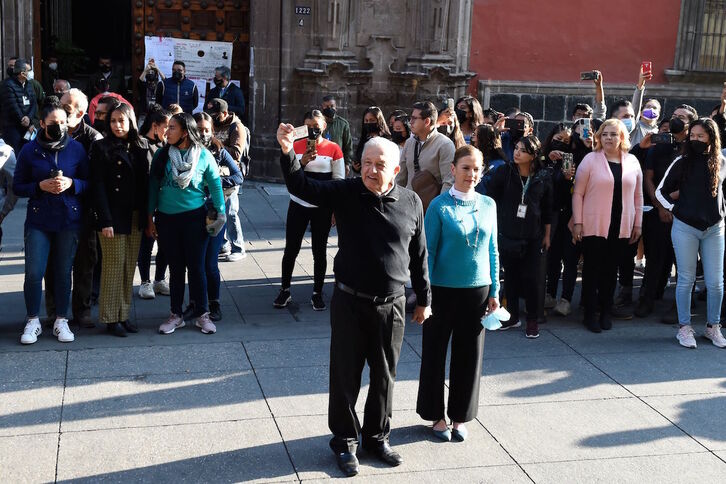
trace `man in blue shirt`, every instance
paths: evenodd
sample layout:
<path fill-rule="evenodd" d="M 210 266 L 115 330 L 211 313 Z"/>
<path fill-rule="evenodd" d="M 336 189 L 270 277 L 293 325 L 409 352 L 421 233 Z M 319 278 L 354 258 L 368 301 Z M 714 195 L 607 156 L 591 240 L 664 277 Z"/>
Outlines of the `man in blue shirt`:
<path fill-rule="evenodd" d="M 156 100 L 164 109 L 168 109 L 171 104 L 178 104 L 185 113 L 191 114 L 197 106 L 199 94 L 195 83 L 185 77 L 185 66 L 184 62 L 176 60 L 173 64 L 172 69 L 172 76 L 163 80 L 158 85 L 156 93 Z"/>

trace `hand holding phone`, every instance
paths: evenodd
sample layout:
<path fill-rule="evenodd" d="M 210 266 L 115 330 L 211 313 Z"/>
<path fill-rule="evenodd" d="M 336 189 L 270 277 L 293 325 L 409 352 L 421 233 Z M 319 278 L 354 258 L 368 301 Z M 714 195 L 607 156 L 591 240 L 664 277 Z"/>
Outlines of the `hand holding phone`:
<path fill-rule="evenodd" d="M 593 81 L 598 79 L 598 71 L 592 70 L 594 71 L 589 71 L 581 72 L 580 77 L 581 80 L 593 80 Z"/>
<path fill-rule="evenodd" d="M 507 118 L 504 123 L 504 127 L 509 130 L 515 130 L 524 131 L 525 127 L 524 120 L 520 119 L 513 119 Z"/>

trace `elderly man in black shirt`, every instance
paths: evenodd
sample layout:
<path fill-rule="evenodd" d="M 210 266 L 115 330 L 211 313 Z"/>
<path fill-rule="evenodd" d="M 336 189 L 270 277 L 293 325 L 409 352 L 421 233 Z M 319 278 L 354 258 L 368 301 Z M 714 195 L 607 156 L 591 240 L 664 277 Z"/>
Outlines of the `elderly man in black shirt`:
<path fill-rule="evenodd" d="M 329 426 L 333 434 L 330 445 L 337 457 L 338 466 L 348 477 L 358 474 L 357 445 L 361 434 L 363 447 L 382 461 L 392 466 L 400 465 L 403 459 L 388 445 L 394 381 L 404 333 L 405 313 L 404 284 L 410 276 L 419 305 L 415 309 L 412 320 L 420 325 L 431 315 L 426 246 L 421 201 L 415 193 L 395 184 L 395 177 L 399 170 L 399 147 L 384 138 L 374 138 L 367 143 L 363 152 L 361 178 L 327 181 L 319 181 L 306 177 L 293 151 L 293 125 L 280 124 L 277 135 L 282 151 L 280 164 L 289 192 L 310 203 L 334 209 L 339 237 L 339 248 L 334 264 L 336 284 L 331 303 L 331 339 L 330 362 Z M 370 368 L 370 383 L 362 428 L 356 415 L 355 406 L 360 389 L 361 375 L 366 360 Z"/>

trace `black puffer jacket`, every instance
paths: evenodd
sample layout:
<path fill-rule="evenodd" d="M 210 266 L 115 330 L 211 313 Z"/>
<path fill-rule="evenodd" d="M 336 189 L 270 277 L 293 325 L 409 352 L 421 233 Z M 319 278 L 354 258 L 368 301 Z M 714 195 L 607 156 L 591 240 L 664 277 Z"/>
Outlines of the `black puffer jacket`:
<path fill-rule="evenodd" d="M 37 111 L 37 104 L 34 91 L 30 83 L 26 82 L 24 86 L 15 78 L 8 78 L 1 83 L 0 88 L 0 104 L 2 107 L 0 121 L 3 126 L 19 126 L 22 118 L 26 116 L 33 119 Z"/>

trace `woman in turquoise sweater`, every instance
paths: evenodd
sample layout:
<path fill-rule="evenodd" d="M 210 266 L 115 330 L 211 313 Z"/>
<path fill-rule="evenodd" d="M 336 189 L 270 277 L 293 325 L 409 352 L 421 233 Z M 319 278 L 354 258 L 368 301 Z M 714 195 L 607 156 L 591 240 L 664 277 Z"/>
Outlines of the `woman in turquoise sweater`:
<path fill-rule="evenodd" d="M 159 333 L 170 334 L 186 324 L 182 317 L 185 284 L 185 274 L 188 273 L 190 299 L 198 303 L 190 317 L 195 318 L 195 324 L 206 334 L 214 333 L 214 325 L 209 318 L 207 302 L 207 287 L 204 265 L 206 249 L 210 237 L 218 234 L 226 222 L 225 205 L 218 167 L 213 156 L 204 146 L 193 117 L 186 113 L 179 113 L 171 118 L 168 125 L 166 146 L 157 151 L 152 162 L 150 179 L 148 235 L 157 239 L 167 257 L 170 269 L 170 287 L 171 313 L 167 321 L 160 326 Z M 209 191 L 214 209 L 209 214 L 205 206 L 206 195 L 205 186 Z"/>
<path fill-rule="evenodd" d="M 476 192 L 475 188 L 482 174 L 483 159 L 480 151 L 468 144 L 456 150 L 451 169 L 455 182 L 451 189 L 435 198 L 427 210 L 425 219 L 429 272 L 432 289 L 432 304 L 433 316 L 423 323 L 422 357 L 417 405 L 417 412 L 423 419 L 433 421 L 433 433 L 442 440 L 466 440 L 467 432 L 464 424 L 477 416 L 480 377 L 485 333 L 480 321 L 485 314 L 498 308 L 499 272 L 499 261 L 497 245 L 497 215 L 495 201 Z M 450 388 L 447 413 L 452 422 L 452 430 L 448 427 L 445 419 L 444 388 L 447 347 L 451 338 Z"/>

